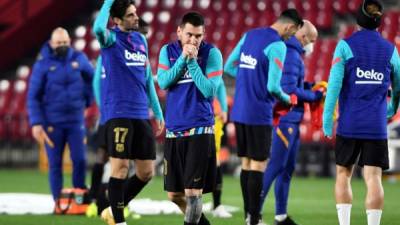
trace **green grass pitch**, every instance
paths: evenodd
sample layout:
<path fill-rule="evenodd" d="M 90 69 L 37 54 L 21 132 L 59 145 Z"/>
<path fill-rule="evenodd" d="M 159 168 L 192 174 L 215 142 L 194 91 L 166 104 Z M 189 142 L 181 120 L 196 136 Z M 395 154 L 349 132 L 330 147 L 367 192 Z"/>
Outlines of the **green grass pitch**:
<path fill-rule="evenodd" d="M 289 204 L 289 213 L 296 221 L 303 225 L 338 225 L 333 192 L 334 179 L 306 178 L 294 178 L 292 183 Z M 47 175 L 34 170 L 3 170 L 0 171 L 0 192 L 16 192 L 49 193 L 49 189 L 47 181 Z M 83 216 L 24 215 L 22 216 L 16 216 L 0 215 L 0 225 L 101 225 L 105 223 L 98 218 L 90 219 Z M 384 181 L 385 193 L 385 206 L 381 223 L 383 225 L 400 225 L 400 182 L 390 182 Z M 363 225 L 367 224 L 364 206 L 365 186 L 361 179 L 356 179 L 352 181 L 354 199 L 351 218 L 352 225 Z M 242 201 L 239 183 L 239 179 L 228 176 L 224 177 L 224 187 L 222 199 L 223 204 L 227 204 L 241 207 Z M 183 215 L 159 215 L 157 216 L 142 216 L 140 220 L 128 219 L 127 224 L 132 225 L 136 224 L 143 225 L 178 225 L 183 224 Z M 151 182 L 140 194 L 137 198 L 150 198 L 160 200 L 166 199 L 166 194 L 163 190 L 163 183 L 161 177 L 156 177 Z M 214 218 L 210 215 L 208 215 L 212 225 L 243 225 L 244 223 L 242 210 L 234 214 L 234 217 L 229 219 L 222 219 Z M 272 190 L 267 199 L 267 203 L 264 208 L 264 220 L 269 224 L 273 224 L 274 200 Z M 65 186 L 70 186 L 70 175 L 65 177 Z M 205 197 L 204 202 L 211 201 L 211 197 L 208 193 Z"/>

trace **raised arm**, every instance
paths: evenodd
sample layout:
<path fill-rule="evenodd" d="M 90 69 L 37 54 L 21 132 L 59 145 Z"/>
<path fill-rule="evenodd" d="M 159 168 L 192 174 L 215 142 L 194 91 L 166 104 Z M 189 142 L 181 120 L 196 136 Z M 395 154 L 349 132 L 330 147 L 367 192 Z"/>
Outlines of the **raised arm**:
<path fill-rule="evenodd" d="M 93 87 L 93 91 L 96 103 L 98 107 L 100 107 L 101 99 L 101 90 L 100 92 L 101 86 L 100 88 L 101 82 L 101 77 L 103 65 L 102 67 L 102 58 L 100 55 L 97 59 L 96 65 L 95 72 L 92 85 Z"/>
<path fill-rule="evenodd" d="M 102 48 L 106 48 L 112 45 L 116 40 L 116 38 L 115 33 L 107 29 L 107 26 L 110 14 L 110 10 L 114 2 L 114 0 L 105 0 L 94 23 L 93 30 L 98 41 L 99 41 L 100 45 Z"/>

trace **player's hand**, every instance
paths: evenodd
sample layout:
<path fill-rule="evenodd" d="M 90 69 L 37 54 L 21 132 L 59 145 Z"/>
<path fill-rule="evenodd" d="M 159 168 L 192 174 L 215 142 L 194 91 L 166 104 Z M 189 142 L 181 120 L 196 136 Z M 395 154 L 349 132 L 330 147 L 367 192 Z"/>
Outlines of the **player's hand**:
<path fill-rule="evenodd" d="M 298 99 L 296 95 L 294 94 L 290 94 L 290 105 L 293 106 L 297 105 L 298 103 Z"/>
<path fill-rule="evenodd" d="M 156 131 L 156 136 L 162 135 L 161 134 L 163 131 L 165 125 L 164 121 L 158 120 L 156 120 L 156 126 L 157 124 Z"/>
<path fill-rule="evenodd" d="M 191 44 L 187 44 L 185 45 L 184 46 L 185 50 L 186 48 L 188 58 L 191 59 L 196 59 L 198 54 L 198 50 L 196 46 Z"/>
<path fill-rule="evenodd" d="M 36 141 L 44 145 L 45 143 L 51 147 L 52 148 L 54 148 L 54 144 L 48 136 L 44 129 L 43 129 L 42 125 L 34 125 L 32 128 L 32 134 Z"/>
<path fill-rule="evenodd" d="M 186 43 L 184 46 L 183 44 L 182 50 L 182 54 L 184 58 L 188 57 L 189 55 L 189 47 Z"/>

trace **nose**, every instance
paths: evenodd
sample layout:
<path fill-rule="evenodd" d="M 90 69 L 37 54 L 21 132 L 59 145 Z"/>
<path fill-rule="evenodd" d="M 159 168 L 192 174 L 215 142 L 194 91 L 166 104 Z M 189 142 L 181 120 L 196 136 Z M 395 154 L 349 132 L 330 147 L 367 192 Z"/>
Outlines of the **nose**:
<path fill-rule="evenodd" d="M 191 45 L 192 44 L 197 46 L 198 42 L 197 38 L 193 36 L 190 38 Z"/>

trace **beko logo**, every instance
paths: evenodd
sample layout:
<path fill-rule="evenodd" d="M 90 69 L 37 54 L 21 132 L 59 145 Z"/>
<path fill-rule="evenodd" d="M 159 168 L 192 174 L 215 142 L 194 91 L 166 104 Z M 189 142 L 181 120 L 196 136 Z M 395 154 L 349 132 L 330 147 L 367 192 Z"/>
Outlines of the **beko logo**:
<path fill-rule="evenodd" d="M 254 58 L 250 55 L 245 55 L 242 51 L 240 58 L 240 63 L 239 67 L 242 68 L 255 69 L 255 67 L 257 64 L 257 59 Z"/>
<path fill-rule="evenodd" d="M 147 59 L 146 55 L 139 52 L 129 52 L 129 51 L 125 49 L 125 59 L 134 62 L 127 62 L 126 65 L 129 66 L 144 66 Z"/>
<path fill-rule="evenodd" d="M 382 84 L 382 80 L 384 79 L 384 74 L 382 73 L 376 72 L 374 69 L 370 70 L 365 70 L 365 71 L 358 67 L 357 66 L 356 75 L 357 77 L 366 79 L 368 80 L 358 80 L 354 83 L 359 84 Z"/>

